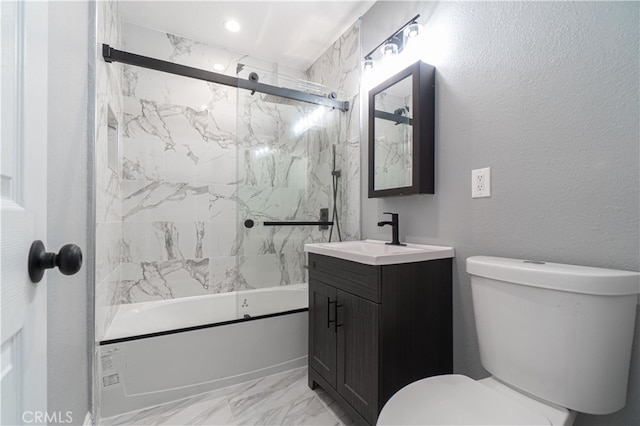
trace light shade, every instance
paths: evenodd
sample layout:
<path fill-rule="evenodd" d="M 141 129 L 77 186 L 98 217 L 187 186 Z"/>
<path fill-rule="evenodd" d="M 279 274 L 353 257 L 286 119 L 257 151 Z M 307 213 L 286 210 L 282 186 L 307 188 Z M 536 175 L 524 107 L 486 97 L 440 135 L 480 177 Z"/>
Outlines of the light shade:
<path fill-rule="evenodd" d="M 364 65 L 364 69 L 372 69 L 374 65 L 373 60 L 370 58 L 365 58 Z"/>
<path fill-rule="evenodd" d="M 414 22 L 407 27 L 406 32 L 407 36 L 410 37 L 417 37 L 419 34 L 420 30 L 420 26 L 418 23 Z"/>
<path fill-rule="evenodd" d="M 383 54 L 387 56 L 394 55 L 398 53 L 398 47 L 395 43 L 389 42 L 385 44 L 384 44 L 381 49 Z"/>

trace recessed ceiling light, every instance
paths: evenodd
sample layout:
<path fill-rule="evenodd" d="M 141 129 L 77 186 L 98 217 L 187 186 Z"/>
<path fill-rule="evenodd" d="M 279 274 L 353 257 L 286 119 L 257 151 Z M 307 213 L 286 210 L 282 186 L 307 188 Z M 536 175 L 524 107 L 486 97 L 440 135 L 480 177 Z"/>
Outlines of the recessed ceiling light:
<path fill-rule="evenodd" d="M 225 28 L 229 31 L 232 32 L 236 32 L 240 31 L 240 24 L 236 21 L 232 19 L 227 19 L 224 23 Z"/>
<path fill-rule="evenodd" d="M 221 64 L 217 63 L 213 65 L 213 69 L 217 71 L 222 71 L 226 68 Z"/>

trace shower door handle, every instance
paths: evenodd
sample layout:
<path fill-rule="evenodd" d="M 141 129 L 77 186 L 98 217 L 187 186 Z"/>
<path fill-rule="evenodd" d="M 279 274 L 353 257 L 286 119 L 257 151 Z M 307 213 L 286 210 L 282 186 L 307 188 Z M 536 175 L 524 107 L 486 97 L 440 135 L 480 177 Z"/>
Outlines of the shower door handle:
<path fill-rule="evenodd" d="M 336 302 L 336 300 L 332 301 L 328 298 L 327 309 L 327 328 L 329 328 L 331 327 L 331 323 L 336 322 L 336 317 L 335 315 L 333 320 L 330 319 L 331 315 L 330 316 L 331 310 L 331 304 L 335 304 Z"/>

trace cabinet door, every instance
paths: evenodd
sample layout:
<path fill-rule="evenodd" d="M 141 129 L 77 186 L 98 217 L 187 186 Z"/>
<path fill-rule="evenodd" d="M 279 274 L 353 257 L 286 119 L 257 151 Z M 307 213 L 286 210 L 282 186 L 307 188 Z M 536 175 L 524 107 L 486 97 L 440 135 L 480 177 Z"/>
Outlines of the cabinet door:
<path fill-rule="evenodd" d="M 337 290 L 337 324 L 338 328 L 337 339 L 337 391 L 368 421 L 374 425 L 378 412 L 378 331 L 379 305 L 349 293 Z"/>
<path fill-rule="evenodd" d="M 336 289 L 310 277 L 309 282 L 309 363 L 329 384 L 335 388 L 336 384 L 336 343 L 335 320 Z"/>

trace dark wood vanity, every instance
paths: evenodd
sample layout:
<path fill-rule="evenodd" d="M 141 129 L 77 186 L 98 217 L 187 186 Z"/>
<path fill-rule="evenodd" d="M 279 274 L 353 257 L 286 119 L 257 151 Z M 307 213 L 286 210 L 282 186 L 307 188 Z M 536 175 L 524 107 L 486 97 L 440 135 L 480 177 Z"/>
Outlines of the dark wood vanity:
<path fill-rule="evenodd" d="M 414 381 L 429 376 L 452 373 L 452 258 L 388 265 L 368 265 L 309 252 L 309 385 L 312 389 L 319 385 L 336 401 L 341 405 L 357 424 L 375 424 L 380 411 L 388 399 L 401 388 Z"/>

